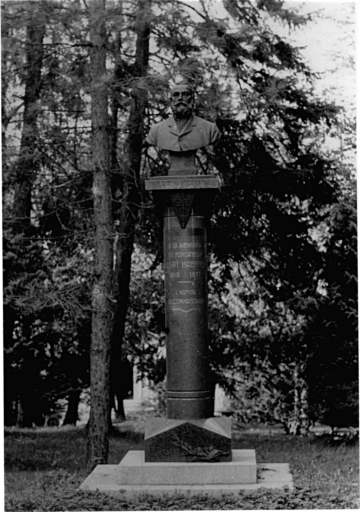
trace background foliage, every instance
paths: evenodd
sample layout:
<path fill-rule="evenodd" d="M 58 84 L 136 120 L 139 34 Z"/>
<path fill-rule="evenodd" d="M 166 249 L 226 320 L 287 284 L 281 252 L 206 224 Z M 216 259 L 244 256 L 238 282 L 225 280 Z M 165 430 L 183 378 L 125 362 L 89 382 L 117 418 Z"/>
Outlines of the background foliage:
<path fill-rule="evenodd" d="M 117 399 L 117 411 L 120 416 L 124 382 L 118 371 L 121 359 L 129 358 L 150 381 L 157 385 L 165 376 L 164 327 L 161 231 L 151 199 L 144 190 L 144 178 L 167 172 L 163 154 L 142 148 L 142 139 L 152 123 L 168 115 L 168 80 L 181 71 L 196 83 L 196 114 L 216 122 L 223 136 L 213 155 L 214 171 L 220 173 L 224 187 L 215 202 L 209 232 L 211 258 L 209 284 L 212 378 L 235 398 L 240 419 L 282 422 L 287 432 L 300 433 L 316 420 L 357 424 L 357 324 L 356 201 L 352 166 L 344 156 L 354 144 L 354 124 L 346 122 L 345 146 L 323 144 L 344 134 L 343 110 L 316 95 L 316 79 L 298 51 L 276 28 L 281 25 L 301 30 L 309 18 L 274 1 L 223 1 L 227 17 L 217 18 L 203 1 L 196 8 L 174 0 L 143 2 L 108 2 L 106 10 L 99 14 L 106 27 L 107 73 L 94 85 L 90 80 L 89 14 L 85 3 L 69 0 L 60 4 L 43 0 L 35 5 L 31 2 L 2 5 L 3 238 L 4 258 L 5 376 L 6 425 L 44 424 L 64 396 L 68 401 L 68 423 L 75 423 L 80 392 L 89 385 L 89 353 L 92 311 L 90 294 L 94 276 L 93 162 L 91 156 L 91 92 L 106 83 L 108 91 L 109 174 L 111 178 L 114 252 L 113 313 L 114 324 L 112 389 Z"/>

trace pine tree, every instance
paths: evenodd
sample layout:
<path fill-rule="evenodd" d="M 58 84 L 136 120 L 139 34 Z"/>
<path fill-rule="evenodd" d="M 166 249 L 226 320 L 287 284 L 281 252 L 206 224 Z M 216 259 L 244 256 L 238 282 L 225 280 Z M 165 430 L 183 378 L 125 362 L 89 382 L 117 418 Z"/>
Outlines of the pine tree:
<path fill-rule="evenodd" d="M 89 16 L 91 52 L 91 78 L 93 146 L 92 158 L 95 236 L 95 273 L 92 294 L 92 326 L 90 371 L 91 401 L 88 452 L 88 465 L 92 468 L 99 464 L 107 463 L 108 451 L 108 434 L 110 411 L 110 357 L 113 308 L 112 304 L 113 254 L 113 235 L 111 185 L 109 153 L 109 137 L 108 92 L 106 72 L 106 51 L 105 0 L 93 0 L 90 5 Z"/>

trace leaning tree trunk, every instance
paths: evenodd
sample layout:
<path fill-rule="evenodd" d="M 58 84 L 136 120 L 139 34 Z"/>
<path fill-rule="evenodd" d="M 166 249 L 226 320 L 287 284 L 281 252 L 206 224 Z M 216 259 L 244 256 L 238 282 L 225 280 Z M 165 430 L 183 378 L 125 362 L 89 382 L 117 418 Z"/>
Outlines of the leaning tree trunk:
<path fill-rule="evenodd" d="M 128 309 L 131 268 L 131 261 L 134 245 L 134 241 L 140 206 L 140 173 L 144 118 L 147 99 L 147 91 L 140 79 L 147 75 L 149 52 L 150 27 L 148 14 L 151 7 L 151 0 L 139 0 L 136 22 L 137 35 L 134 73 L 135 79 L 132 91 L 132 100 L 128 126 L 128 139 L 126 145 L 126 154 L 125 163 L 121 177 L 122 200 L 120 216 L 119 234 L 115 250 L 116 261 L 114 275 L 114 288 L 116 305 L 112 339 L 111 368 L 111 380 L 118 404 L 118 410 L 124 415 L 122 402 L 123 394 L 120 383 L 124 381 L 119 374 L 121 363 L 122 353 L 121 349 L 125 331 L 125 323 Z"/>
<path fill-rule="evenodd" d="M 92 127 L 93 131 L 92 146 L 93 190 L 95 233 L 94 241 L 95 257 L 95 271 L 92 295 L 92 325 L 90 367 L 91 406 L 89 427 L 88 450 L 88 466 L 92 468 L 99 464 L 107 463 L 108 451 L 108 440 L 110 401 L 110 351 L 112 327 L 112 269 L 113 263 L 111 185 L 109 166 L 109 143 L 108 94 L 106 78 L 106 38 L 105 15 L 105 0 L 91 0 L 90 5 L 91 74 L 92 82 L 91 88 L 92 102 Z"/>

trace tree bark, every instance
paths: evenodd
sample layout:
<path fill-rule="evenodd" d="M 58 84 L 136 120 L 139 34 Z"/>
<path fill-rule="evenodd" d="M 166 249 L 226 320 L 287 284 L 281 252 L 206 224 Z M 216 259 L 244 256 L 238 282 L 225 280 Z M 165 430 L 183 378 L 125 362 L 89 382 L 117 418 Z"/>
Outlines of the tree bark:
<path fill-rule="evenodd" d="M 19 401 L 21 412 L 20 418 L 18 419 L 17 426 L 25 428 L 30 428 L 37 423 L 38 404 L 34 396 L 34 392 L 32 384 L 34 375 L 34 353 L 32 349 L 24 351 L 23 361 L 20 368 L 19 379 L 21 383 L 19 387 Z M 25 317 L 22 321 L 22 335 L 24 343 L 29 343 L 31 339 L 31 327 L 32 319 Z"/>
<path fill-rule="evenodd" d="M 122 353 L 121 349 L 125 331 L 125 325 L 128 307 L 131 270 L 131 259 L 133 251 L 136 228 L 140 207 L 140 173 L 144 118 L 147 99 L 147 89 L 140 79 L 146 77 L 149 59 L 150 26 L 148 13 L 151 8 L 151 0 L 139 0 L 136 22 L 137 39 L 134 70 L 135 80 L 132 90 L 132 99 L 128 125 L 128 136 L 126 147 L 125 163 L 121 176 L 122 200 L 120 216 L 119 234 L 115 250 L 114 291 L 116 304 L 112 338 L 111 367 L 111 379 L 113 390 L 119 404 L 123 398 L 123 394 L 120 388 L 122 379 L 119 373 L 121 366 Z"/>
<path fill-rule="evenodd" d="M 9 81 L 7 77 L 8 67 L 8 56 L 9 52 L 6 44 L 2 44 L 1 51 L 2 78 L 1 89 L 1 108 L 2 130 L 2 150 L 4 151 L 6 148 L 6 136 L 5 136 L 9 121 L 9 118 L 6 111 L 6 102 L 7 92 L 9 85 Z M 10 27 L 9 23 L 4 22 L 2 28 L 1 35 L 1 39 L 5 39 L 9 38 L 10 31 Z"/>
<path fill-rule="evenodd" d="M 81 391 L 80 389 L 74 389 L 70 391 L 68 397 L 68 401 L 66 414 L 63 422 L 63 426 L 67 425 L 71 425 L 76 426 L 78 419 L 78 408 L 80 399 Z"/>
<path fill-rule="evenodd" d="M 115 58 L 114 73 L 111 90 L 111 101 L 110 108 L 111 112 L 110 127 L 110 163 L 113 176 L 118 176 L 120 172 L 120 166 L 118 162 L 117 155 L 118 124 L 119 98 L 121 91 L 120 82 L 123 75 L 123 63 L 121 51 L 122 51 L 121 27 L 116 33 L 115 46 Z M 119 6 L 120 16 L 122 15 L 122 5 L 120 2 Z M 115 187 L 119 184 L 113 179 Z"/>
<path fill-rule="evenodd" d="M 19 381 L 17 371 L 18 373 L 18 368 L 15 370 L 12 366 L 13 359 L 11 351 L 13 346 L 13 334 L 16 316 L 16 311 L 9 305 L 3 305 L 3 312 L 4 326 L 3 330 L 4 366 L 4 424 L 7 426 L 12 426 L 16 424 L 17 418 L 17 412 L 15 404 L 17 404 L 18 398 L 18 391 Z"/>
<path fill-rule="evenodd" d="M 90 368 L 91 403 L 88 448 L 88 466 L 92 468 L 99 464 L 106 464 L 108 455 L 108 442 L 110 407 L 110 351 L 112 327 L 112 265 L 113 267 L 111 184 L 109 168 L 109 142 L 108 93 L 106 71 L 106 38 L 105 15 L 105 0 L 91 0 L 90 5 L 91 74 L 92 82 L 91 90 L 92 102 L 92 127 L 93 131 L 92 146 L 94 220 L 95 226 L 94 245 L 95 271 L 92 295 L 92 324 Z"/>
<path fill-rule="evenodd" d="M 46 23 L 45 11 L 40 1 L 38 8 L 29 10 L 29 18 L 26 30 L 26 44 L 25 48 L 27 73 L 25 80 L 24 108 L 22 133 L 20 150 L 14 188 L 13 214 L 15 222 L 20 223 L 22 229 L 26 225 L 30 224 L 31 200 L 31 190 L 35 172 L 38 166 L 36 153 L 37 131 L 37 121 L 40 111 L 38 103 L 41 89 L 41 74 L 44 52 L 43 40 L 45 35 Z"/>

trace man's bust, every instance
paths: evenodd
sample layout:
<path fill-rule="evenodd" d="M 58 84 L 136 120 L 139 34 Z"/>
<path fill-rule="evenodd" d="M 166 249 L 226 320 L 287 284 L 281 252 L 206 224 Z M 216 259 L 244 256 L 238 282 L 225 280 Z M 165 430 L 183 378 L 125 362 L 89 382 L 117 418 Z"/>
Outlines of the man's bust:
<path fill-rule="evenodd" d="M 214 123 L 205 120 L 194 115 L 192 115 L 188 120 L 182 131 L 180 131 L 173 116 L 152 126 L 146 140 L 151 145 L 158 147 L 163 150 L 176 152 L 191 151 L 195 151 L 200 148 L 213 144 L 219 140 L 220 136 L 220 132 Z"/>
<path fill-rule="evenodd" d="M 171 161 L 171 166 L 169 171 L 169 175 L 190 175 L 197 174 L 195 163 L 195 154 L 198 149 L 214 144 L 220 139 L 221 135 L 215 124 L 198 117 L 193 114 L 194 99 L 194 94 L 190 85 L 183 81 L 171 89 L 171 107 L 173 112 L 173 116 L 152 126 L 146 140 L 147 143 L 169 152 Z"/>

